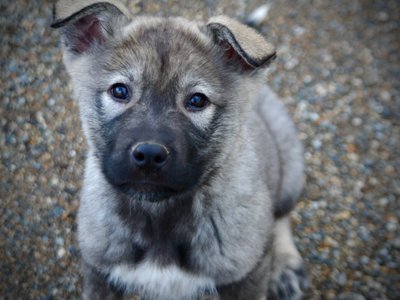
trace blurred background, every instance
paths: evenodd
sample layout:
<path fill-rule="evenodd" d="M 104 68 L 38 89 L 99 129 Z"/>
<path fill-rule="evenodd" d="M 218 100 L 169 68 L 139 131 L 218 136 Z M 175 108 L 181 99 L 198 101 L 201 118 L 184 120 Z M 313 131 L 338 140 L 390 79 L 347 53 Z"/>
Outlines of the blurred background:
<path fill-rule="evenodd" d="M 307 169 L 307 183 L 302 199 L 293 215 L 296 244 L 305 259 L 313 286 L 305 299 L 400 299 L 400 176 L 400 1 L 279 0 L 270 2 L 268 16 L 258 29 L 278 48 L 278 58 L 271 67 L 267 83 L 279 94 L 297 123 L 304 146 Z M 81 288 L 75 219 L 78 205 L 86 146 L 81 129 L 77 107 L 71 96 L 71 84 L 63 66 L 57 31 L 49 28 L 52 18 L 52 1 L 0 1 L 0 160 L 0 299 L 79 299 Z M 242 20 L 257 7 L 268 2 L 262 1 L 134 1 L 125 1 L 134 12 L 165 16 L 182 15 L 191 20 L 205 20 L 212 15 L 225 14 Z"/>

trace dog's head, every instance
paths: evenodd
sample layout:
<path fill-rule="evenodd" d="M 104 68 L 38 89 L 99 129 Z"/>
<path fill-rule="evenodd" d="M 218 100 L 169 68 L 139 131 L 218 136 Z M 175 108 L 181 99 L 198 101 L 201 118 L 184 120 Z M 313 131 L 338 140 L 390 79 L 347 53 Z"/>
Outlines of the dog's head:
<path fill-rule="evenodd" d="M 180 18 L 156 18 L 140 16 L 132 17 L 124 6 L 116 1 L 103 1 L 84 0 L 80 1 L 59 1 L 55 8 L 55 20 L 52 26 L 61 29 L 63 46 L 64 62 L 73 82 L 74 92 L 80 107 L 83 127 L 89 142 L 91 153 L 99 159 L 105 177 L 116 188 L 134 197 L 154 201 L 165 199 L 172 195 L 188 192 L 210 179 L 216 170 L 229 159 L 229 152 L 239 131 L 243 113 L 248 106 L 254 84 L 262 82 L 264 77 L 261 72 L 275 56 L 275 49 L 254 30 L 227 17 L 221 16 L 212 18 L 207 24 L 199 25 Z"/>

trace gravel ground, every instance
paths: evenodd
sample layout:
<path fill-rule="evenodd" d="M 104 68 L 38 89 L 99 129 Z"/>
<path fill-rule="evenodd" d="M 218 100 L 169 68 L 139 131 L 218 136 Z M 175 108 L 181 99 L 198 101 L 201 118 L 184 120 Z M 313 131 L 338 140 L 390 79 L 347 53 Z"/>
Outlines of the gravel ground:
<path fill-rule="evenodd" d="M 305 148 L 308 182 L 301 202 L 293 215 L 297 244 L 306 262 L 313 285 L 306 299 L 400 299 L 400 207 L 399 203 L 400 187 L 400 142 L 400 3 L 396 1 L 370 1 L 366 0 L 344 1 L 301 1 L 283 0 L 273 2 L 267 21 L 259 28 L 278 48 L 278 58 L 272 67 L 268 82 L 288 106 L 297 123 Z M 57 32 L 49 28 L 52 13 L 50 1 L 0 1 L 0 91 L 1 95 L 0 170 L 0 299 L 78 299 L 80 294 L 79 255 L 75 238 L 76 227 L 75 223 L 86 145 L 81 132 L 77 108 L 71 97 L 71 84 L 62 64 Z M 221 12 L 241 19 L 263 1 L 206 1 L 130 1 L 132 10 L 161 15 L 180 14 L 192 19 L 202 19 Z"/>

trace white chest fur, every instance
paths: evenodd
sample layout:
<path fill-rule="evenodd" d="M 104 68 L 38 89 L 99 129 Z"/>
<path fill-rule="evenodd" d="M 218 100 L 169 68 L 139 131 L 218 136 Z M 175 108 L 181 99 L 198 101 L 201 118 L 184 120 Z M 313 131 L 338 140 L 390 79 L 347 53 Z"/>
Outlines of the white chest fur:
<path fill-rule="evenodd" d="M 172 299 L 176 300 L 181 299 L 195 299 L 207 292 L 215 292 L 215 286 L 214 280 L 208 277 L 191 274 L 181 269 L 174 265 L 160 267 L 148 262 L 143 262 L 137 266 L 133 266 L 126 264 L 122 264 L 115 266 L 111 269 L 109 280 L 115 284 L 125 286 L 129 292 L 139 293 L 141 295 L 145 295 L 146 299 Z"/>

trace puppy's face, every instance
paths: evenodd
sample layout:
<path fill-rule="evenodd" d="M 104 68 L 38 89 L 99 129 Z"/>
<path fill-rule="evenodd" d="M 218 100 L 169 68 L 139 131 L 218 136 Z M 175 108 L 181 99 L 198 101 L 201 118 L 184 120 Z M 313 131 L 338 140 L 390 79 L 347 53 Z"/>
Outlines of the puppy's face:
<path fill-rule="evenodd" d="M 238 37 L 229 30 L 224 21 L 233 22 L 234 26 L 248 28 L 227 18 L 202 29 L 182 19 L 162 19 L 138 17 L 132 23 L 122 14 L 121 10 L 111 5 L 101 6 L 99 11 L 92 5 L 92 14 L 83 13 L 84 9 L 81 18 L 75 16 L 64 31 L 64 61 L 73 80 L 75 94 L 79 100 L 83 124 L 92 152 L 98 159 L 106 178 L 116 189 L 133 198 L 148 201 L 159 201 L 167 199 L 174 195 L 184 194 L 207 182 L 218 168 L 223 164 L 240 126 L 240 115 L 246 105 L 249 82 L 255 80 L 255 70 L 274 56 L 274 52 L 249 54 L 249 47 L 238 43 Z M 256 55 L 263 57 L 257 62 Z"/>
<path fill-rule="evenodd" d="M 103 55 L 97 73 L 101 74 L 103 85 L 96 87 L 97 114 L 94 118 L 100 118 L 100 129 L 93 138 L 101 161 L 104 173 L 109 182 L 122 191 L 137 198 L 153 201 L 162 200 L 172 195 L 192 190 L 200 181 L 205 182 L 211 174 L 225 139 L 235 135 L 235 126 L 232 121 L 236 112 L 232 82 L 236 80 L 221 62 L 222 57 L 211 44 L 191 31 L 183 29 L 180 22 L 170 20 L 138 25 L 127 31 L 126 37 Z"/>

